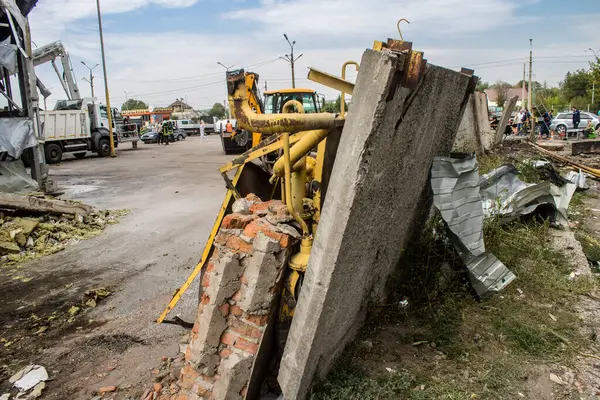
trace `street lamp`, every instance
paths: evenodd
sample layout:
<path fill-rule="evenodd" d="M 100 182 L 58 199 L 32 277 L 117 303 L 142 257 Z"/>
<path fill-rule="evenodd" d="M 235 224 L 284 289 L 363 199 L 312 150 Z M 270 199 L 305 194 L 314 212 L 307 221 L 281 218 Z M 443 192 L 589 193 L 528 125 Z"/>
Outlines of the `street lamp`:
<path fill-rule="evenodd" d="M 234 67 L 235 65 L 228 66 L 220 62 L 218 62 L 216 63 L 226 69 L 226 72 L 229 73 L 230 69 Z M 227 116 L 228 114 L 228 119 L 231 119 L 231 113 L 230 108 L 226 106 Z M 226 93 L 227 91 L 227 86 L 228 82 L 227 79 L 227 75 L 226 78 Z M 227 104 L 227 102 L 224 103 Z"/>
<path fill-rule="evenodd" d="M 126 104 L 128 100 L 128 92 L 126 91 L 124 91 L 125 96 L 126 100 Z"/>
<path fill-rule="evenodd" d="M 94 80 L 93 71 L 95 68 L 99 66 L 99 63 L 92 67 L 89 67 L 84 61 L 80 61 L 87 68 L 88 68 L 90 76 L 89 80 L 84 77 L 82 79 L 90 84 L 91 90 L 91 95 L 93 100 L 93 104 L 95 104 L 94 84 Z"/>
<path fill-rule="evenodd" d="M 99 31 L 101 50 L 103 71 L 105 87 L 106 106 L 107 108 L 109 137 L 110 149 L 110 153 L 111 157 L 116 157 L 115 146 L 113 134 L 112 107 L 111 109 L 109 90 L 107 76 L 107 72 L 105 52 L 104 43 L 101 12 L 100 5 L 100 0 L 96 0 L 98 20 Z"/>
<path fill-rule="evenodd" d="M 290 47 L 290 54 L 285 56 L 280 58 L 290 63 L 291 67 L 292 79 L 292 88 L 295 88 L 295 62 L 304 55 L 302 54 L 295 58 L 294 55 L 294 47 L 296 43 L 296 41 L 291 42 L 288 37 L 285 33 L 283 35 Z"/>

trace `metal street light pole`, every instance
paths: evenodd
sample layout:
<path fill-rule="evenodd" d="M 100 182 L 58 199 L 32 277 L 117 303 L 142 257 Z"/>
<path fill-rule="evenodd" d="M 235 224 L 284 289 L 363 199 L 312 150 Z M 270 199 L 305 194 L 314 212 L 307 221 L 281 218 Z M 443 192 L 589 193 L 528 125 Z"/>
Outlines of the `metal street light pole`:
<path fill-rule="evenodd" d="M 229 72 L 229 70 L 235 66 L 235 64 L 230 66 L 228 66 L 220 62 L 217 62 L 217 64 L 225 68 L 227 73 Z M 232 119 L 230 107 L 227 106 L 227 101 L 224 102 L 227 113 L 228 119 Z M 227 76 L 226 79 L 226 93 L 227 91 L 227 86 L 228 82 L 227 81 Z"/>
<path fill-rule="evenodd" d="M 296 41 L 290 41 L 286 33 L 282 34 L 290 46 L 290 55 L 285 55 L 285 57 L 279 57 L 289 62 L 291 66 L 292 80 L 292 88 L 295 88 L 295 62 L 304 55 L 302 54 L 295 58 L 294 55 L 294 47 L 296 43 Z"/>
<path fill-rule="evenodd" d="M 124 93 L 126 97 L 125 96 L 126 99 L 126 103 L 128 100 L 128 92 L 126 91 L 124 91 Z"/>
<path fill-rule="evenodd" d="M 101 12 L 100 5 L 100 0 L 96 0 L 97 8 L 99 31 L 101 48 L 103 72 L 104 78 L 106 103 L 109 128 L 108 126 L 109 133 L 110 153 L 111 157 L 116 157 L 115 146 L 113 132 L 112 109 L 110 103 L 110 97 L 107 76 L 107 72 L 103 33 Z"/>
<path fill-rule="evenodd" d="M 97 63 L 94 67 L 90 67 L 83 61 L 81 61 L 81 62 L 85 67 L 89 69 L 89 72 L 90 76 L 89 80 L 85 79 L 90 85 L 91 89 L 91 95 L 93 100 L 93 104 L 95 104 L 94 84 L 93 82 L 94 82 L 93 70 L 100 65 L 98 64 Z"/>

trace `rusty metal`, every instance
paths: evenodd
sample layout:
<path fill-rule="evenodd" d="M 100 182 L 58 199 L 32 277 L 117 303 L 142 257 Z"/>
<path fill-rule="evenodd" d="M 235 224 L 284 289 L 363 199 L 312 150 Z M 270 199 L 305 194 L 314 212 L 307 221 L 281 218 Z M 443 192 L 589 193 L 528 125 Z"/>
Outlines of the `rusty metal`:
<path fill-rule="evenodd" d="M 227 73 L 229 102 L 232 112 L 238 124 L 238 128 L 246 129 L 252 132 L 259 132 L 263 134 L 271 134 L 287 132 L 292 133 L 303 131 L 321 129 L 329 129 L 343 125 L 343 120 L 336 118 L 335 114 L 326 113 L 310 114 L 299 114 L 295 113 L 281 114 L 258 114 L 252 110 L 249 104 L 247 91 L 245 87 L 245 78 L 243 70 Z"/>
<path fill-rule="evenodd" d="M 412 42 L 402 41 L 392 39 L 388 39 L 387 46 L 388 49 L 394 51 L 403 53 L 407 53 L 411 51 L 412 51 Z"/>
<path fill-rule="evenodd" d="M 297 100 L 289 100 L 283 105 L 282 109 L 282 113 L 291 113 L 293 109 L 293 107 L 296 107 L 298 113 L 303 114 L 305 113 L 304 107 L 302 103 Z"/>
<path fill-rule="evenodd" d="M 353 83 L 344 80 L 338 77 L 325 72 L 320 71 L 313 68 L 309 67 L 308 79 L 328 87 L 348 94 L 352 94 L 355 86 Z"/>
<path fill-rule="evenodd" d="M 424 70 L 423 56 L 423 52 L 411 51 L 410 55 L 408 55 L 405 65 L 402 86 L 411 89 L 416 89 Z"/>
<path fill-rule="evenodd" d="M 469 69 L 464 67 L 462 67 L 460 73 L 466 75 L 470 77 L 473 76 L 475 71 L 473 69 Z"/>

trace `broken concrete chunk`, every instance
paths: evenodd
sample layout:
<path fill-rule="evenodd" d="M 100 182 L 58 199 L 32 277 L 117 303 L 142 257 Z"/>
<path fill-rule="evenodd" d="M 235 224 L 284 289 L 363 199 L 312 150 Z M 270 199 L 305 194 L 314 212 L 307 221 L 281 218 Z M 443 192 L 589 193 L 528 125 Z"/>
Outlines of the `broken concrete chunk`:
<path fill-rule="evenodd" d="M 3 254 L 12 253 L 19 253 L 20 251 L 20 247 L 15 243 L 11 241 L 0 241 L 0 252 L 5 253 Z"/>

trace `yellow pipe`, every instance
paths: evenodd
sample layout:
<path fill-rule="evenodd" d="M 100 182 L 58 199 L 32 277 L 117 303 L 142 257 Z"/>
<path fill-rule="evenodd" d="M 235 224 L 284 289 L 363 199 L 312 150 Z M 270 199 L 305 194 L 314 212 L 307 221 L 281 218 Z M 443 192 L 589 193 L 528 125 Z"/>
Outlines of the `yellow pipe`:
<path fill-rule="evenodd" d="M 359 65 L 357 62 L 353 61 L 349 61 L 345 63 L 344 63 L 342 67 L 342 80 L 346 80 L 346 70 L 349 65 L 355 65 L 356 67 L 356 71 L 360 70 L 359 69 Z M 345 117 L 345 95 L 346 93 L 342 91 L 341 94 L 340 115 L 340 116 L 343 120 Z"/>
<path fill-rule="evenodd" d="M 282 109 L 282 113 L 289 113 L 291 112 L 291 108 L 294 106 L 298 109 L 298 113 L 304 114 L 305 112 L 304 108 L 302 103 L 296 100 L 289 100 L 283 105 Z"/>
<path fill-rule="evenodd" d="M 313 130 L 315 131 L 306 132 L 302 139 L 299 140 L 290 150 L 290 161 L 291 165 L 294 165 L 302 158 L 313 148 L 319 144 L 322 140 L 326 138 L 330 131 L 326 130 Z M 285 172 L 286 159 L 280 157 L 273 166 L 273 174 L 277 176 L 283 176 Z"/>
<path fill-rule="evenodd" d="M 286 205 L 290 213 L 294 218 L 300 225 L 303 233 L 303 237 L 309 237 L 310 235 L 307 224 L 295 210 L 292 201 L 292 192 L 291 185 L 292 181 L 291 172 L 290 155 L 289 136 L 289 132 L 284 132 L 282 136 L 284 156 L 283 156 L 285 164 L 285 176 L 284 180 L 286 197 Z"/>
<path fill-rule="evenodd" d="M 237 121 L 238 128 L 245 129 L 251 132 L 259 132 L 267 135 L 286 132 L 293 133 L 310 130 L 321 129 L 329 129 L 343 125 L 343 121 L 330 113 L 302 114 L 293 113 L 281 114 L 258 114 L 251 109 L 248 99 L 248 95 L 242 74 L 242 79 L 234 77 L 229 77 L 229 86 L 236 85 L 232 92 L 230 88 L 229 102 L 233 115 Z"/>

